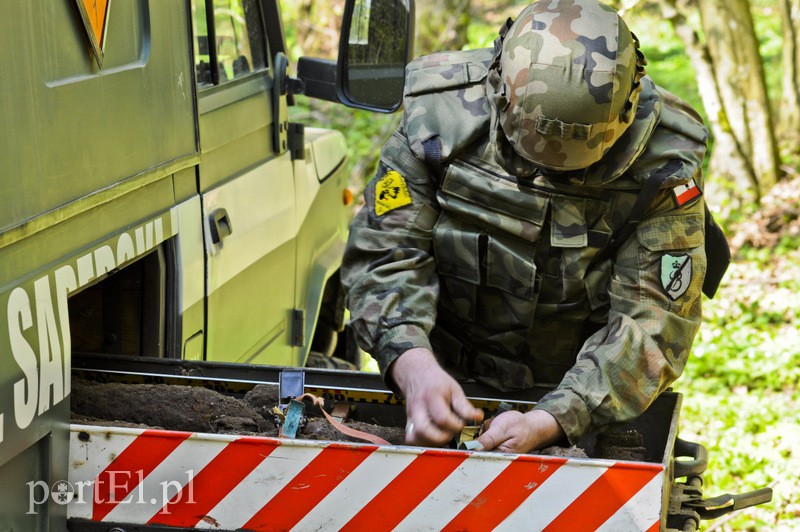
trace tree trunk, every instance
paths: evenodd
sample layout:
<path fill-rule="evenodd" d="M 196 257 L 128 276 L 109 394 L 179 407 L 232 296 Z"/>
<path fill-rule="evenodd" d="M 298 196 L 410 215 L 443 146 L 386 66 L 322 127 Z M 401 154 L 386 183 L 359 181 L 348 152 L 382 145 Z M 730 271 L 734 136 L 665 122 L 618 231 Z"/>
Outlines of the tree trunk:
<path fill-rule="evenodd" d="M 756 194 L 759 198 L 777 182 L 780 171 L 780 165 L 763 67 L 748 0 L 698 0 L 702 25 L 718 85 L 725 119 L 744 154 L 751 162 L 757 178 Z"/>
<path fill-rule="evenodd" d="M 782 58 L 782 94 L 780 118 L 778 125 L 778 131 L 781 144 L 786 152 L 793 155 L 800 155 L 800 49 L 800 0 L 778 0 L 781 9 L 783 45 Z"/>
<path fill-rule="evenodd" d="M 749 189 L 757 201 L 776 182 L 780 173 L 780 163 L 762 62 L 747 0 L 699 0 L 690 4 L 687 0 L 659 0 L 662 11 L 686 46 L 687 53 L 697 74 L 699 90 L 707 113 L 714 138 L 714 146 L 708 171 L 734 184 L 738 195 Z M 685 15 L 698 5 L 702 29 L 692 27 Z M 701 41 L 700 32 L 706 38 Z"/>
<path fill-rule="evenodd" d="M 752 190 L 756 199 L 758 195 L 758 178 L 744 148 L 733 133 L 726 118 L 717 75 L 707 45 L 701 41 L 698 31 L 690 23 L 685 14 L 688 9 L 686 3 L 678 0 L 661 0 L 660 5 L 663 16 L 671 23 L 677 35 L 683 42 L 696 75 L 699 92 L 709 121 L 708 125 L 714 139 L 713 151 L 709 165 L 709 172 L 735 184 L 736 189 L 741 191 Z"/>

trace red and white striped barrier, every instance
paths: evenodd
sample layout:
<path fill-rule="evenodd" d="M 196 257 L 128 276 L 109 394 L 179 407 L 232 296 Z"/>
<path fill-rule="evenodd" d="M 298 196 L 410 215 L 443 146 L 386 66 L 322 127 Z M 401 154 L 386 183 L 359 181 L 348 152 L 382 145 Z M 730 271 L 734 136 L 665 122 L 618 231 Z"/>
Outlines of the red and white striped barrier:
<path fill-rule="evenodd" d="M 409 530 L 563 530 L 654 531 L 660 529 L 665 471 L 661 464 L 462 451 L 201 434 L 167 431 L 82 426 L 72 425 L 69 481 L 75 493 L 68 507 L 69 517 L 114 523 L 155 524 L 225 530 Z"/>

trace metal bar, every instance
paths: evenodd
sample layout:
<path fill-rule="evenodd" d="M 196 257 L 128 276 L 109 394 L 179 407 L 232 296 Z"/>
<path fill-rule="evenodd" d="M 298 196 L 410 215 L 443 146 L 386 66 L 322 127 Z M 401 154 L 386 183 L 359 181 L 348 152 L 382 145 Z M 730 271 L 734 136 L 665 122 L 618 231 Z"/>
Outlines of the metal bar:
<path fill-rule="evenodd" d="M 74 355 L 72 365 L 75 374 L 93 380 L 154 384 L 161 383 L 198 385 L 228 393 L 245 393 L 259 384 L 278 384 L 280 373 L 286 367 L 183 360 L 112 355 Z M 364 402 L 377 402 L 391 404 L 403 404 L 402 399 L 396 396 L 384 385 L 382 377 L 378 373 L 312 368 L 304 368 L 306 390 L 339 401 Z M 467 382 L 462 384 L 465 392 L 477 407 L 496 408 L 501 401 L 510 402 L 515 409 L 528 410 L 549 390 L 546 386 L 512 393 L 501 392 L 475 382 Z"/>

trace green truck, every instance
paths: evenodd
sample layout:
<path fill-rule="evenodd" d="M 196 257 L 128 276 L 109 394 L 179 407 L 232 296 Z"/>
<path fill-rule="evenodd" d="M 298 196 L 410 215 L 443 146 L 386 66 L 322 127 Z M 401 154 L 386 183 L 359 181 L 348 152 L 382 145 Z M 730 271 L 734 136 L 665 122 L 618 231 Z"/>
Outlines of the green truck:
<path fill-rule="evenodd" d="M 0 213 L 0 369 L 0 530 L 65 530 L 65 507 L 51 503 L 30 514 L 28 482 L 66 480 L 72 353 L 94 353 L 236 363 L 304 366 L 319 322 L 323 340 L 342 324 L 342 312 L 337 271 L 352 212 L 345 162 L 345 140 L 342 133 L 290 123 L 287 110 L 297 92 L 382 112 L 398 108 L 413 30 L 413 3 L 401 0 L 347 0 L 339 62 L 302 58 L 296 77 L 290 77 L 278 0 L 54 0 L 46 2 L 4 2 L 0 26 L 2 81 L 0 151 L 2 190 Z"/>

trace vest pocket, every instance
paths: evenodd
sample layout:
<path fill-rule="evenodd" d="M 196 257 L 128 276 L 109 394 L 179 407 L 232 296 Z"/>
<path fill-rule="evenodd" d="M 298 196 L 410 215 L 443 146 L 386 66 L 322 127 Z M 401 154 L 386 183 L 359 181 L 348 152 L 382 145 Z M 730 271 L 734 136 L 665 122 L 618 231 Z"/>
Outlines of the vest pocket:
<path fill-rule="evenodd" d="M 437 323 L 447 324 L 447 328 L 464 339 L 473 353 L 504 358 L 516 358 L 523 347 L 535 316 L 540 282 L 533 259 L 535 248 L 531 243 L 484 233 L 479 228 L 443 213 L 434 228 L 433 243 L 440 283 L 439 316 Z"/>
<path fill-rule="evenodd" d="M 478 381 L 503 391 L 512 391 L 532 388 L 535 383 L 533 373 L 529 367 L 520 361 L 479 351 L 474 358 L 472 372 L 472 376 Z"/>
<path fill-rule="evenodd" d="M 512 295 L 531 301 L 538 292 L 538 286 L 535 263 L 533 257 L 533 245 L 516 245 L 512 242 L 495 236 L 489 236 L 487 244 L 487 252 L 486 285 L 502 290 Z"/>
<path fill-rule="evenodd" d="M 530 242 L 539 241 L 546 218 L 550 199 L 547 195 L 498 175 L 460 160 L 455 160 L 449 165 L 442 183 L 438 199 L 443 209 L 465 219 L 474 219 L 494 234 L 500 233 Z"/>
<path fill-rule="evenodd" d="M 535 246 L 509 238 L 484 234 L 476 227 L 442 213 L 433 229 L 433 244 L 437 271 L 440 275 L 473 284 L 497 289 L 516 297 L 529 301 L 535 299 L 540 284 L 534 259 Z"/>
<path fill-rule="evenodd" d="M 562 248 L 585 248 L 588 244 L 588 229 L 586 217 L 586 200 L 557 196 L 552 199 L 551 243 L 553 247 Z"/>
<path fill-rule="evenodd" d="M 440 281 L 440 312 L 448 313 L 448 317 L 471 322 L 476 320 L 477 304 L 477 289 L 480 283 L 480 233 L 473 228 L 442 214 L 433 229 L 433 246 L 437 271 Z"/>
<path fill-rule="evenodd" d="M 476 285 L 480 283 L 480 234 L 476 229 L 442 214 L 433 229 L 433 243 L 437 270 L 439 274 L 462 280 Z"/>
<path fill-rule="evenodd" d="M 605 290 L 603 283 L 607 283 L 607 273 L 598 273 L 597 269 L 602 265 L 593 264 L 598 251 L 607 243 L 611 235 L 608 222 L 611 206 L 609 202 L 561 196 L 555 196 L 552 200 L 551 248 L 561 255 L 561 274 L 562 282 L 560 298 L 562 302 L 576 302 L 588 298 L 592 311 L 602 306 L 602 294 Z"/>

